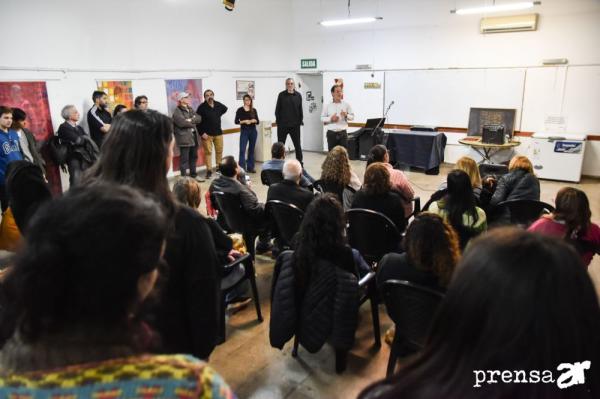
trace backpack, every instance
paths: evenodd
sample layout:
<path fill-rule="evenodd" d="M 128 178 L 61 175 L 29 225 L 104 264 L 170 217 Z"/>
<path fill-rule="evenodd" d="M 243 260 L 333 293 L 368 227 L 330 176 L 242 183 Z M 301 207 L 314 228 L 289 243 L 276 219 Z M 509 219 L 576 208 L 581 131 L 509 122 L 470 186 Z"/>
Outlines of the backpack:
<path fill-rule="evenodd" d="M 60 166 L 65 165 L 67 161 L 68 149 L 67 145 L 63 143 L 57 135 L 53 135 L 48 142 L 49 153 L 50 157 L 55 164 Z"/>

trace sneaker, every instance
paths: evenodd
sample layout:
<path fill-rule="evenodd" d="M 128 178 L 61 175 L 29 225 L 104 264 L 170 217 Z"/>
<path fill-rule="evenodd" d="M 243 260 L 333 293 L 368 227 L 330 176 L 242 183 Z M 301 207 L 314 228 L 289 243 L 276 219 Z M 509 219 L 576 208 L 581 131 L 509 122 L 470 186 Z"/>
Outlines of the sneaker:
<path fill-rule="evenodd" d="M 246 171 L 249 173 L 255 174 L 256 172 L 256 170 L 254 169 L 250 169 Z"/>
<path fill-rule="evenodd" d="M 240 296 L 235 298 L 230 301 L 229 302 L 227 306 L 227 310 L 233 313 L 236 313 L 242 310 L 248 306 L 248 305 L 252 300 L 252 298 L 245 296 Z"/>
<path fill-rule="evenodd" d="M 212 170 L 211 172 L 210 170 L 206 172 L 206 179 L 210 179 L 212 175 Z"/>
<path fill-rule="evenodd" d="M 197 181 L 201 183 L 206 181 L 204 180 L 206 179 L 204 179 L 197 175 L 193 176 L 190 177 L 194 178 Z"/>

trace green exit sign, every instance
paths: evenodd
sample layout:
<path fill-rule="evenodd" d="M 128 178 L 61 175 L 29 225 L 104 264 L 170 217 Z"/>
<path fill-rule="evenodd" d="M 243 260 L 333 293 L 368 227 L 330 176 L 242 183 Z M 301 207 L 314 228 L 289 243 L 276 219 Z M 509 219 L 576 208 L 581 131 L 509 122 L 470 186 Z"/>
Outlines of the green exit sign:
<path fill-rule="evenodd" d="M 317 67 L 317 59 L 301 59 L 301 69 L 316 69 Z"/>

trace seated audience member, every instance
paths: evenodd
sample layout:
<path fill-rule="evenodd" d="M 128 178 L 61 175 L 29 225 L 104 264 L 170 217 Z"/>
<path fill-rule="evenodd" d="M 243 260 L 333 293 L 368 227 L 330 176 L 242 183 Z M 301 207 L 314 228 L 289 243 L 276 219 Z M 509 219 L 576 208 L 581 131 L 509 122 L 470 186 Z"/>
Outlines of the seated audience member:
<path fill-rule="evenodd" d="M 330 192 L 335 194 L 343 205 L 345 210 L 351 207 L 354 194 L 362 185 L 359 178 L 352 170 L 346 148 L 341 146 L 336 146 L 327 154 L 322 166 L 321 176 L 319 182 L 324 186 L 325 192 Z"/>
<path fill-rule="evenodd" d="M 382 213 L 392 220 L 399 232 L 403 232 L 406 227 L 407 221 L 405 215 L 404 202 L 401 195 L 392 189 L 389 171 L 383 163 L 376 162 L 368 166 L 364 176 L 364 182 L 363 186 L 355 195 L 351 207 L 369 209 Z"/>
<path fill-rule="evenodd" d="M 403 242 L 405 253 L 399 254 L 392 253 L 384 256 L 378 265 L 377 276 L 377 284 L 380 289 L 386 280 L 406 280 L 436 290 L 445 292 L 460 256 L 459 238 L 453 228 L 438 215 L 427 212 L 418 214 L 408 227 Z"/>
<path fill-rule="evenodd" d="M 277 142 L 272 145 L 271 151 L 272 159 L 264 162 L 262 166 L 262 170 L 273 170 L 282 171 L 285 160 L 285 155 L 286 153 L 284 144 L 280 142 Z M 303 167 L 302 174 L 300 185 L 303 187 L 310 187 L 315 180 L 312 176 L 309 175 L 307 171 Z"/>
<path fill-rule="evenodd" d="M 41 398 L 60 397 L 100 397 L 110 390 L 112 398 L 142 397 L 149 386 L 163 397 L 177 397 L 181 391 L 193 391 L 198 398 L 232 398 L 233 394 L 220 377 L 202 361 L 187 355 L 148 355 L 148 350 L 154 339 L 152 332 L 138 317 L 138 310 L 155 285 L 169 224 L 164 212 L 156 202 L 128 187 L 99 184 L 90 187 L 72 189 L 65 196 L 47 204 L 32 219 L 26 244 L 3 282 L 0 345 L 0 396 Z"/>
<path fill-rule="evenodd" d="M 254 229 L 254 233 L 259 236 L 259 241 L 256 247 L 256 252 L 265 252 L 271 249 L 270 239 L 267 220 L 263 203 L 259 203 L 257 195 L 246 185 L 239 182 L 238 177 L 240 170 L 238 165 L 233 156 L 226 156 L 221 161 L 218 167 L 220 175 L 217 179 L 214 179 L 209 188 L 213 208 L 219 209 L 212 193 L 216 191 L 233 194 L 238 196 L 244 213 L 248 216 Z M 219 223 L 225 228 L 226 224 L 221 211 L 219 214 Z M 246 243 L 249 247 L 250 253 L 254 255 L 253 243 Z"/>
<path fill-rule="evenodd" d="M 71 188 L 80 182 L 82 173 L 90 167 L 97 159 L 99 155 L 99 150 L 95 143 L 91 138 L 78 123 L 80 116 L 78 111 L 74 105 L 67 105 L 61 110 L 61 115 L 65 121 L 58 128 L 57 135 L 67 147 L 67 165 L 69 176 L 69 183 Z"/>
<path fill-rule="evenodd" d="M 144 95 L 139 96 L 135 97 L 134 102 L 134 108 L 139 110 L 144 111 L 148 110 L 148 97 Z"/>
<path fill-rule="evenodd" d="M 431 327 L 425 347 L 419 355 L 403 365 L 394 376 L 370 386 L 359 395 L 359 399 L 417 398 L 428 399 L 446 398 L 477 399 L 528 398 L 600 398 L 600 375 L 594 365 L 600 363 L 600 308 L 594 287 L 576 252 L 559 239 L 533 234 L 513 228 L 500 228 L 476 239 L 468 248 L 459 264 Z M 570 363 L 567 369 L 558 366 L 566 362 Z M 569 376 L 569 370 L 576 371 L 572 380 Z M 574 364 L 583 366 L 575 369 L 569 368 Z M 567 383 L 567 387 L 561 387 L 561 383 Z"/>
<path fill-rule="evenodd" d="M 41 205 L 45 202 L 51 199 L 51 194 L 41 170 L 38 166 L 26 161 L 22 160 L 10 163 L 7 168 L 6 185 L 9 207 L 3 215 L 0 227 L 0 248 L 13 252 L 20 246 L 21 236 L 26 234 L 29 221 Z"/>
<path fill-rule="evenodd" d="M 43 174 L 45 174 L 45 162 L 39 152 L 38 145 L 33 133 L 28 129 L 27 114 L 21 108 L 13 108 L 13 123 L 12 128 L 19 136 L 19 141 L 23 159 L 32 163 L 39 167 Z"/>
<path fill-rule="evenodd" d="M 117 116 L 119 114 L 128 110 L 126 106 L 122 104 L 117 104 L 119 105 L 116 105 L 113 111 L 113 118 Z"/>
<path fill-rule="evenodd" d="M 269 186 L 267 197 L 267 201 L 272 200 L 277 200 L 292 204 L 305 211 L 307 207 L 314 198 L 314 194 L 310 191 L 299 186 L 302 175 L 302 166 L 298 160 L 286 160 L 282 170 L 284 179 L 283 181 Z"/>
<path fill-rule="evenodd" d="M 540 200 L 540 186 L 539 181 L 533 172 L 533 167 L 529 159 L 524 156 L 519 155 L 512 158 L 508 166 L 509 173 L 504 175 L 498 180 L 496 188 L 490 201 L 490 206 L 496 206 L 502 202 L 512 200 Z"/>
<path fill-rule="evenodd" d="M 103 145 L 103 150 L 97 163 L 86 172 L 85 183 L 104 182 L 124 184 L 140 189 L 147 195 L 156 198 L 162 205 L 171 225 L 167 239 L 164 257 L 168 265 L 168 277 L 161 292 L 157 306 L 150 309 L 147 317 L 161 334 L 163 353 L 187 353 L 206 360 L 217 343 L 220 331 L 221 311 L 220 269 L 210 229 L 205 219 L 187 206 L 177 206 L 169 188 L 167 173 L 171 166 L 173 154 L 173 125 L 170 118 L 156 111 L 130 110 L 116 118 Z"/>
<path fill-rule="evenodd" d="M 1 211 L 4 212 L 8 207 L 8 199 L 6 195 L 5 180 L 6 169 L 9 163 L 14 161 L 23 159 L 19 143 L 19 135 L 11 128 L 13 120 L 13 112 L 11 108 L 0 105 L 0 147 L 4 149 L 0 153 L 0 203 Z"/>
<path fill-rule="evenodd" d="M 215 246 L 219 262 L 223 267 L 240 257 L 241 253 L 233 249 L 233 241 L 224 231 L 214 219 L 210 218 L 204 218 L 210 228 Z M 173 187 L 173 193 L 178 202 L 198 211 L 201 204 L 202 197 L 200 184 L 194 179 L 190 177 L 184 177 L 177 180 Z M 238 264 L 235 268 L 222 276 L 221 283 L 221 289 L 224 290 L 228 289 L 241 280 L 245 274 L 244 264 Z M 248 303 L 251 299 L 243 294 L 247 291 L 247 287 L 242 287 L 234 292 L 229 293 L 226 299 L 227 304 Z"/>
<path fill-rule="evenodd" d="M 337 349 L 349 349 L 353 344 L 358 312 L 358 279 L 372 270 L 367 265 L 356 261 L 354 251 L 346 244 L 345 229 L 345 218 L 341 204 L 333 194 L 328 193 L 316 196 L 308 207 L 299 230 L 296 251 L 284 251 L 277 259 L 275 270 L 276 276 L 272 296 L 272 309 L 270 325 L 270 340 L 272 347 L 281 348 L 294 334 L 298 335 L 300 344 L 312 352 L 316 352 L 330 336 L 335 336 L 330 343 Z"/>
<path fill-rule="evenodd" d="M 429 208 L 430 212 L 437 213 L 450 223 L 452 227 L 456 230 L 460 239 L 460 247 L 464 248 L 470 239 L 487 229 L 486 214 L 481 208 L 477 207 L 470 180 L 466 172 L 459 170 L 453 170 L 448 174 L 447 179 L 448 186 L 446 195 L 440 200 L 432 203 Z"/>
<path fill-rule="evenodd" d="M 405 217 L 409 217 L 413 211 L 412 200 L 414 197 L 414 192 L 407 178 L 403 172 L 394 168 L 389 162 L 389 154 L 387 148 L 383 145 L 379 144 L 372 147 L 368 154 L 367 163 L 367 167 L 371 164 L 377 162 L 383 163 L 383 164 L 388 170 L 390 177 L 390 181 L 393 189 L 400 193 L 403 199 L 404 205 Z"/>
<path fill-rule="evenodd" d="M 482 193 L 482 180 L 479 172 L 479 168 L 476 162 L 472 158 L 464 156 L 457 161 L 455 165 L 455 169 L 464 171 L 469 176 L 474 194 L 478 201 Z M 442 190 L 447 188 L 447 182 L 444 182 L 439 186 L 438 190 Z"/>
<path fill-rule="evenodd" d="M 569 187 L 564 187 L 557 193 L 555 201 L 556 209 L 552 214 L 541 218 L 529 227 L 528 231 L 536 232 L 547 235 L 560 237 L 575 247 L 581 256 L 583 263 L 588 267 L 594 255 L 600 253 L 600 226 L 591 222 L 591 212 L 588 199 L 586 195 L 583 191 Z"/>

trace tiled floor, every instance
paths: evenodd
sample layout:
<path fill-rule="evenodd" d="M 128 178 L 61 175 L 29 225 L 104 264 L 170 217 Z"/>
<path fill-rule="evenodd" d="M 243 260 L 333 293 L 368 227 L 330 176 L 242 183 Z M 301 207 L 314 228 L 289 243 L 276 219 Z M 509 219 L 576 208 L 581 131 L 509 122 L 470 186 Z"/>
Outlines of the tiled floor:
<path fill-rule="evenodd" d="M 264 320 L 262 324 L 257 323 L 253 306 L 229 317 L 227 341 L 215 349 L 209 362 L 228 382 L 240 398 L 312 398 L 354 398 L 360 390 L 370 383 L 384 376 L 390 348 L 384 343 L 380 349 L 374 348 L 372 325 L 368 304 L 363 305 L 360 311 L 359 327 L 357 332 L 355 345 L 348 358 L 348 369 L 341 375 L 336 375 L 334 368 L 334 354 L 332 348 L 324 347 L 319 353 L 311 354 L 301 348 L 297 359 L 291 357 L 291 341 L 281 351 L 270 346 L 268 337 L 270 308 L 269 300 L 273 261 L 269 258 L 259 256 L 257 260 L 258 283 Z M 430 176 L 417 172 L 406 173 L 418 196 L 425 202 L 444 179 L 452 165 L 443 165 L 438 176 Z M 573 186 L 583 189 L 589 197 L 594 221 L 600 224 L 600 185 L 598 180 L 586 178 Z M 314 178 L 320 177 L 320 165 L 325 155 L 314 153 L 305 153 L 305 167 Z M 568 184 L 559 182 L 541 181 L 541 199 L 551 204 L 558 189 Z M 596 256 L 589 270 L 600 296 L 600 258 Z M 262 202 L 266 197 L 266 188 L 260 184 L 260 163 L 256 175 L 251 175 L 254 189 Z M 382 333 L 392 324 L 381 305 L 380 310 Z M 353 161 L 352 166 L 361 179 L 364 173 L 365 162 Z M 203 191 L 208 188 L 208 182 L 203 184 Z"/>

